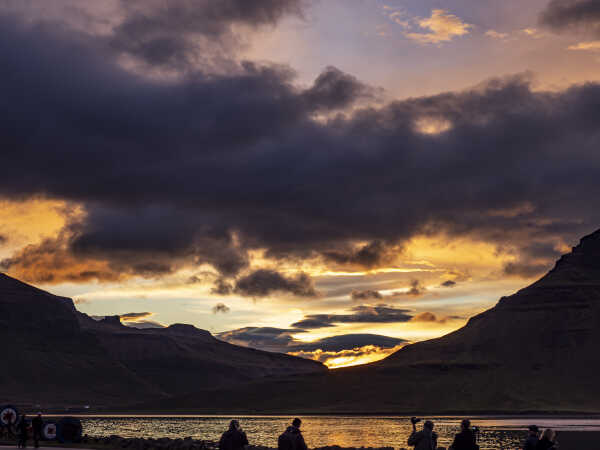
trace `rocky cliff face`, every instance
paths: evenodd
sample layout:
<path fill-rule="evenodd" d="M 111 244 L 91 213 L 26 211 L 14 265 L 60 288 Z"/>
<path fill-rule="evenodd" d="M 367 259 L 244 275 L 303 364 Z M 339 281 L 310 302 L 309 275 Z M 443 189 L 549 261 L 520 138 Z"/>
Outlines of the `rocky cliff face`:
<path fill-rule="evenodd" d="M 240 347 L 217 340 L 208 332 L 189 325 L 177 324 L 164 329 L 136 329 L 123 326 L 117 317 L 96 321 L 76 310 L 71 299 L 56 296 L 0 273 L 0 333 L 2 369 L 0 373 L 0 401 L 19 403 L 61 405 L 105 405 L 134 404 L 150 398 L 165 398 L 171 395 L 196 391 L 208 387 L 220 387 L 267 376 L 321 372 L 327 369 L 320 363 L 286 355 L 271 353 Z"/>

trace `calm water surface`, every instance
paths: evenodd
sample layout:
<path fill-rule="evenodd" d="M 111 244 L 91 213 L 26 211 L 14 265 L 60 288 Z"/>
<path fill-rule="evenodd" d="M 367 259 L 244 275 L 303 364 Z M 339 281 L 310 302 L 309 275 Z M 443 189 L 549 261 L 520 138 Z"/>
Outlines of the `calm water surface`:
<path fill-rule="evenodd" d="M 302 416 L 303 421 L 302 428 L 305 439 L 310 448 L 331 445 L 339 445 L 345 447 L 406 447 L 406 442 L 411 430 L 408 417 Z M 218 441 L 221 433 L 227 429 L 231 416 L 79 416 L 83 424 L 84 432 L 92 436 L 106 436 L 114 434 L 126 437 L 160 437 L 181 438 L 190 436 L 196 439 Z M 472 417 L 472 423 L 481 429 L 479 444 L 482 450 L 512 449 L 519 448 L 526 435 L 526 429 L 529 424 L 534 423 L 541 427 L 549 427 L 559 430 L 579 430 L 600 431 L 600 418 L 480 417 Z M 251 444 L 277 447 L 277 437 L 291 421 L 292 417 L 280 416 L 236 416 L 246 433 Z M 458 432 L 462 417 L 445 417 L 430 418 L 435 422 L 435 430 L 440 437 L 438 445 L 448 447 L 452 441 L 454 434 Z"/>

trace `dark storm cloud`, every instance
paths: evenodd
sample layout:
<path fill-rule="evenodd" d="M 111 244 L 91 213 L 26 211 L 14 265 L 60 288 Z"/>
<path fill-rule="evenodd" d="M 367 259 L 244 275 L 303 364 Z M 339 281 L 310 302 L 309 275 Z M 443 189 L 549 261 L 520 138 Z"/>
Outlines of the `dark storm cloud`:
<path fill-rule="evenodd" d="M 372 334 L 348 334 L 324 338 L 310 342 L 301 342 L 290 335 L 305 332 L 305 330 L 264 327 L 247 327 L 220 333 L 218 338 L 228 342 L 269 351 L 284 352 L 282 353 L 304 351 L 310 352 L 320 350 L 334 352 L 371 345 L 383 348 L 391 348 L 406 341 L 402 339 Z"/>
<path fill-rule="evenodd" d="M 315 288 L 312 280 L 307 274 L 301 273 L 291 277 L 287 277 L 276 271 L 265 269 L 259 269 L 237 279 L 234 291 L 241 295 L 251 297 L 265 297 L 275 293 L 288 293 L 300 297 L 316 297 L 318 294 Z"/>
<path fill-rule="evenodd" d="M 60 241 L 49 241 L 10 258 L 2 267 L 74 281 L 113 280 L 129 273 L 157 277 L 186 265 L 210 263 L 227 278 L 238 277 L 248 268 L 248 250 L 260 248 L 278 257 L 322 255 L 329 264 L 371 268 L 386 263 L 404 241 L 419 233 L 445 232 L 449 236 L 468 235 L 476 239 L 523 245 L 537 237 L 571 240 L 597 227 L 600 211 L 590 206 L 600 194 L 597 174 L 600 168 L 599 144 L 600 86 L 593 82 L 555 93 L 533 91 L 526 76 L 492 80 L 470 90 L 393 102 L 381 108 L 366 108 L 325 120 L 315 120 L 314 113 L 322 104 L 293 85 L 293 72 L 287 68 L 246 64 L 228 75 L 191 74 L 175 81 L 153 81 L 119 67 L 102 40 L 58 26 L 23 24 L 13 17 L 0 18 L 0 144 L 3 149 L 0 195 L 22 198 L 37 195 L 83 203 L 88 215 Z M 417 127 L 424 120 L 444 120 L 451 128 L 437 135 L 423 134 Z M 525 213 L 513 214 L 525 200 L 532 206 Z M 57 254 L 62 268 L 57 274 L 51 255 Z M 90 264 L 69 271 L 67 265 L 83 261 Z M 351 245 L 359 242 L 369 242 L 357 250 Z"/>
<path fill-rule="evenodd" d="M 329 261 L 339 264 L 355 265 L 366 268 L 374 268 L 384 263 L 389 256 L 389 250 L 383 242 L 379 240 L 376 240 L 357 249 L 343 249 L 327 251 L 322 252 L 322 255 Z"/>
<path fill-rule="evenodd" d="M 423 286 L 419 280 L 412 280 L 411 282 L 410 289 L 405 293 L 406 295 L 415 296 L 419 296 L 424 295 L 427 290 L 425 286 Z"/>
<path fill-rule="evenodd" d="M 548 27 L 557 31 L 569 30 L 580 31 L 590 31 L 600 37 L 600 3 L 596 0 L 552 0 L 540 16 L 540 23 Z"/>
<path fill-rule="evenodd" d="M 410 321 L 412 317 L 409 310 L 397 308 L 383 304 L 374 306 L 366 305 L 361 305 L 351 308 L 352 314 L 314 314 L 308 315 L 302 320 L 292 324 L 292 327 L 303 329 L 315 329 L 334 326 L 337 324 L 348 323 L 400 323 Z"/>
<path fill-rule="evenodd" d="M 503 270 L 506 275 L 519 277 L 524 278 L 532 278 L 537 276 L 542 275 L 549 269 L 548 265 L 542 264 L 535 264 L 525 261 L 509 262 L 504 266 Z"/>
<path fill-rule="evenodd" d="M 531 278 L 543 274 L 549 270 L 560 255 L 560 251 L 556 249 L 553 243 L 549 242 L 533 242 L 522 246 L 518 249 L 517 260 L 507 263 L 503 269 L 505 274 L 511 276 L 515 276 L 523 278 Z"/>
<path fill-rule="evenodd" d="M 222 278 L 220 278 L 215 281 L 214 285 L 211 289 L 211 293 L 223 296 L 231 294 L 233 291 L 233 286 L 228 282 Z"/>
<path fill-rule="evenodd" d="M 240 44 L 240 37 L 233 31 L 233 26 L 240 25 L 254 28 L 266 25 L 274 25 L 284 16 L 290 14 L 301 15 L 303 0 L 171 0 L 167 2 L 151 0 L 121 0 L 121 12 L 125 16 L 122 22 L 113 29 L 108 44 L 116 50 L 136 57 L 151 65 L 171 68 L 175 67 L 180 68 L 201 63 L 206 64 Z"/>
<path fill-rule="evenodd" d="M 367 300 L 373 300 L 371 299 L 379 300 L 383 299 L 383 295 L 379 292 L 374 290 L 367 290 L 361 291 L 353 290 L 350 295 L 352 300 L 358 300 L 362 301 Z"/>
<path fill-rule="evenodd" d="M 269 327 L 247 327 L 239 329 L 223 332 L 218 334 L 219 339 L 232 343 L 270 351 L 285 352 L 289 345 L 296 341 L 290 334 L 302 332 L 304 330 L 284 329 Z"/>
<path fill-rule="evenodd" d="M 356 348 L 371 345 L 383 348 L 392 348 L 399 344 L 407 341 L 403 339 L 390 337 L 381 335 L 369 334 L 346 334 L 324 338 L 311 342 L 299 342 L 294 345 L 296 351 L 313 351 L 318 350 L 338 352 L 343 350 Z"/>
<path fill-rule="evenodd" d="M 303 92 L 303 96 L 309 105 L 316 110 L 329 110 L 347 107 L 359 99 L 364 98 L 374 98 L 377 92 L 371 87 L 361 82 L 355 77 L 345 73 L 334 67 L 327 67 L 317 78 L 311 88 Z"/>
<path fill-rule="evenodd" d="M 442 283 L 441 284 L 442 287 L 452 287 L 456 286 L 457 283 L 455 281 L 451 280 L 447 280 Z"/>
<path fill-rule="evenodd" d="M 230 308 L 226 305 L 223 303 L 217 303 L 212 309 L 212 310 L 214 314 L 221 313 L 228 313 L 230 310 Z"/>

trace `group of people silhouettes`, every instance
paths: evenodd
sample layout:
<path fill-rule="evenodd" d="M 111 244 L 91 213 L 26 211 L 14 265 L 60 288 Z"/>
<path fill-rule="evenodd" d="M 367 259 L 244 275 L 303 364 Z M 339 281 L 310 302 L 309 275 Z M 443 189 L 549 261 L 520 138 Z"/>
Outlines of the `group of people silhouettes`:
<path fill-rule="evenodd" d="M 308 450 L 300 429 L 302 421 L 298 418 L 295 418 L 282 434 L 278 437 L 278 450 Z M 228 430 L 224 432 L 219 441 L 219 450 L 244 450 L 244 447 L 249 444 L 246 434 L 242 429 L 237 420 L 231 420 Z"/>
<path fill-rule="evenodd" d="M 414 417 L 411 420 L 413 430 L 406 443 L 416 450 L 437 450 L 438 435 L 434 430 L 434 423 L 430 420 L 424 421 L 422 430 L 417 431 L 416 424 L 421 420 Z M 30 430 L 32 433 L 35 448 L 39 448 L 39 442 L 42 438 L 43 424 L 42 413 L 38 413 L 30 422 L 24 414 L 16 425 L 16 431 L 19 448 L 26 448 Z M 528 427 L 528 436 L 522 450 L 558 450 L 558 444 L 555 439 L 556 433 L 551 429 L 545 429 L 542 434 L 535 424 Z M 308 450 L 300 429 L 302 422 L 300 418 L 295 418 L 278 439 L 278 450 Z M 237 420 L 231 420 L 228 430 L 223 433 L 219 442 L 219 450 L 243 450 L 249 443 L 245 433 Z M 478 450 L 477 438 L 478 428 L 472 428 L 469 418 L 461 421 L 461 431 L 455 435 L 449 450 Z"/>
<path fill-rule="evenodd" d="M 416 450 L 437 450 L 438 435 L 434 431 L 434 423 L 430 420 L 424 421 L 422 430 L 417 431 L 416 424 L 421 420 L 414 417 L 411 420 L 413 430 L 406 443 Z M 558 444 L 555 439 L 555 432 L 548 428 L 540 436 L 539 429 L 536 425 L 531 425 L 524 445 L 523 450 L 558 450 Z M 296 417 L 292 423 L 278 438 L 278 450 L 308 450 L 300 429 L 302 421 Z M 462 419 L 460 432 L 455 435 L 449 450 L 478 450 L 478 430 L 475 426 L 472 429 L 470 419 Z M 243 450 L 248 443 L 247 437 L 237 420 L 232 420 L 227 431 L 222 434 L 219 444 L 219 450 Z"/>
<path fill-rule="evenodd" d="M 421 431 L 417 431 L 416 424 L 421 420 L 414 417 L 410 419 L 414 430 L 409 437 L 407 444 L 414 447 L 417 450 L 433 450 L 437 449 L 437 434 L 433 431 L 434 425 L 432 421 L 426 420 Z M 556 440 L 556 432 L 548 427 L 540 436 L 539 428 L 535 425 L 528 426 L 528 436 L 523 446 L 523 450 L 558 450 L 559 446 Z M 471 424 L 469 419 L 464 419 L 461 423 L 461 431 L 455 435 L 453 442 L 448 450 L 478 450 L 477 438 L 478 428 L 471 428 Z"/>
<path fill-rule="evenodd" d="M 30 421 L 24 413 L 15 424 L 10 422 L 2 425 L 2 429 L 0 434 L 5 438 L 8 439 L 16 437 L 17 441 L 17 448 L 26 448 L 29 437 L 31 432 L 33 439 L 35 448 L 39 448 L 39 441 L 42 440 L 43 426 L 44 424 L 41 413 L 39 413 Z"/>

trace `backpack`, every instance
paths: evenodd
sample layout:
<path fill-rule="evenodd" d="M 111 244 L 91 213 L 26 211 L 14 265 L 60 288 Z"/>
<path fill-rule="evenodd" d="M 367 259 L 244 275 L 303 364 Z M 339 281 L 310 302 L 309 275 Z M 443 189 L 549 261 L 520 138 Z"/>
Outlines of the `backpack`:
<path fill-rule="evenodd" d="M 280 435 L 278 439 L 278 450 L 295 450 L 295 440 L 293 436 L 288 432 L 286 431 Z"/>

